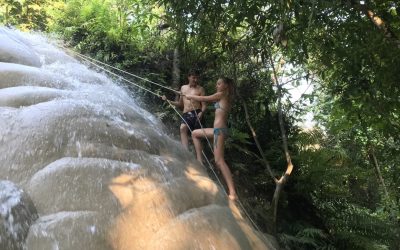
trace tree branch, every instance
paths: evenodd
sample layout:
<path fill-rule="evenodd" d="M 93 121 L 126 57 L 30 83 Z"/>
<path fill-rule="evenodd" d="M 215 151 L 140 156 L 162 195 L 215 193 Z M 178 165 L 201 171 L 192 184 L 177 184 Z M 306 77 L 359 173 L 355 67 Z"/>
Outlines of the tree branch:
<path fill-rule="evenodd" d="M 274 175 L 271 169 L 270 165 L 268 161 L 265 157 L 263 151 L 259 142 L 255 131 L 250 121 L 248 110 L 246 103 L 245 103 L 240 95 L 238 95 L 241 101 L 244 108 L 246 121 L 250 129 L 254 140 L 261 156 L 261 158 L 269 173 L 269 174 L 276 184 L 278 180 L 277 179 Z"/>
<path fill-rule="evenodd" d="M 392 41 L 396 44 L 399 49 L 400 47 L 400 41 L 396 34 L 391 30 L 389 26 L 385 21 L 366 5 L 365 4 L 363 5 L 358 2 L 354 1 L 351 1 L 352 6 L 356 9 L 364 13 L 364 14 L 374 25 L 376 27 L 381 31 L 386 38 Z"/>

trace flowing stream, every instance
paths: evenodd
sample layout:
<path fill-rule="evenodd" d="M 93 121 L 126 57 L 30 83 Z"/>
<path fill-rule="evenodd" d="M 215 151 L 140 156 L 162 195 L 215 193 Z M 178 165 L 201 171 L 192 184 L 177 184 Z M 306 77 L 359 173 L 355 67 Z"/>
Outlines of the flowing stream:
<path fill-rule="evenodd" d="M 253 229 L 234 204 L 229 202 L 220 187 L 213 182 L 191 153 L 183 149 L 177 141 L 169 137 L 158 119 L 138 105 L 125 89 L 119 86 L 104 74 L 94 71 L 56 47 L 45 37 L 39 34 L 23 33 L 0 26 L 0 249 L 69 249 L 73 250 L 136 249 L 274 249 L 272 244 Z"/>

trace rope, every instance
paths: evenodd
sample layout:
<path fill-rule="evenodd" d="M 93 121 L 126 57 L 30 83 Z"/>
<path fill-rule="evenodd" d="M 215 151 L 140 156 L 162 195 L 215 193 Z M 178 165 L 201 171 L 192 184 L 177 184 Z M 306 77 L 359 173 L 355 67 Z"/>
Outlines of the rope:
<path fill-rule="evenodd" d="M 77 55 L 81 58 L 86 58 L 86 60 L 91 62 L 92 63 L 91 61 L 94 61 L 102 65 L 104 65 L 116 70 L 124 73 L 139 79 L 145 81 L 163 88 L 169 90 L 178 94 L 182 94 L 180 92 L 176 90 L 163 85 L 147 79 L 131 73 L 115 67 L 113 66 L 100 61 L 84 55 L 74 51 L 68 49 Z"/>
<path fill-rule="evenodd" d="M 137 84 L 122 77 L 113 72 L 106 69 L 105 68 L 98 65 L 85 58 L 79 55 L 77 56 L 84 60 L 92 64 L 105 71 L 131 84 L 152 94 L 161 98 L 162 96 L 148 89 L 144 88 L 144 87 Z"/>
<path fill-rule="evenodd" d="M 203 149 L 202 151 L 202 154 L 206 160 L 211 171 L 212 171 L 216 178 L 221 188 L 225 194 L 226 195 L 227 195 L 226 191 L 223 187 L 223 185 L 218 176 L 212 167 L 212 165 L 205 153 Z M 186 125 L 192 134 L 193 130 L 190 127 L 188 123 L 186 121 L 176 109 L 168 99 L 167 101 L 170 106 L 178 115 Z M 202 125 L 196 113 L 197 118 L 201 126 L 201 127 L 204 134 L 205 136 L 206 134 Z M 212 151 L 213 151 L 211 147 L 210 142 L 209 144 Z M 207 137 L 206 136 L 207 141 L 209 141 Z M 193 107 L 193 104 L 192 105 Z"/>
<path fill-rule="evenodd" d="M 192 101 L 190 99 L 191 106 L 192 104 L 192 109 L 193 109 L 196 115 L 197 120 L 199 123 L 205 138 L 206 138 L 208 145 L 213 154 L 214 154 L 214 151 L 212 146 L 206 134 L 203 126 L 200 120 L 197 112 L 194 106 Z"/>
<path fill-rule="evenodd" d="M 237 199 L 238 203 L 255 228 L 259 231 L 266 241 L 268 241 L 265 236 L 260 232 L 262 232 L 255 222 L 253 221 L 251 217 L 247 211 L 244 207 L 242 203 L 239 199 L 239 197 L 237 197 Z M 206 160 L 210 168 L 215 176 L 221 187 L 226 196 L 228 196 L 227 192 L 226 191 L 216 173 L 213 169 L 211 164 L 208 159 L 203 150 L 202 149 L 202 153 Z M 193 109 L 196 114 L 197 119 L 200 125 L 204 135 L 213 154 L 214 154 L 214 151 L 208 138 L 206 134 L 202 124 L 199 118 L 195 108 L 192 102 L 193 101 L 190 101 Z M 190 128 L 186 122 L 185 120 L 185 122 L 190 130 Z M 182 118 L 184 121 L 183 117 Z"/>
<path fill-rule="evenodd" d="M 101 64 L 112 68 L 127 74 L 156 85 L 174 92 L 180 94 L 180 92 L 149 80 L 117 68 L 107 64 L 91 58 L 69 49 L 65 48 L 66 49 L 73 52 L 75 54 L 80 58 L 89 63 L 127 82 L 133 85 L 154 95 L 161 98 L 162 96 L 146 88 L 124 78 L 111 71 L 104 68 L 91 61 L 92 60 Z M 211 171 L 212 171 L 225 195 L 228 195 L 220 179 L 217 174 L 214 170 L 211 163 L 203 150 L 202 149 L 202 153 Z M 238 197 L 237 199 L 238 203 L 246 215 L 253 225 L 260 233 L 266 241 L 268 241 L 260 229 L 257 225 L 252 219 L 249 214 L 240 201 Z M 187 126 L 191 133 L 193 131 L 185 120 L 180 113 L 176 109 L 169 100 L 166 100 L 169 105 L 178 115 L 184 122 Z M 214 153 L 213 149 L 209 140 L 206 134 L 203 126 L 200 120 L 196 111 L 195 112 L 197 118 L 203 132 L 210 148 L 213 153 Z M 194 111 L 194 106 L 192 102 L 191 103 Z"/>

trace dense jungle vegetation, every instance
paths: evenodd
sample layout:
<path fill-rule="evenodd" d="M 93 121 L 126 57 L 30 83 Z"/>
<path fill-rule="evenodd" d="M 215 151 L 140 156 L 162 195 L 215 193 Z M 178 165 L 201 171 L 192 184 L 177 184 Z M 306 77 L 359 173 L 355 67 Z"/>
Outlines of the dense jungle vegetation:
<path fill-rule="evenodd" d="M 212 94 L 218 75 L 226 75 L 236 80 L 238 93 L 235 105 L 229 121 L 232 133 L 227 143 L 226 158 L 234 173 L 240 199 L 262 231 L 276 236 L 282 249 L 400 249 L 400 122 L 400 5 L 399 1 L 353 0 L 281 0 L 277 1 L 263 0 L 187 0 L 181 1 L 160 0 L 0 0 L 0 22 L 24 31 L 28 30 L 56 34 L 71 48 L 99 60 L 176 89 L 186 81 L 186 74 L 191 67 L 201 70 L 201 84 Z M 160 100 L 131 86 L 132 90 L 146 103 L 156 103 L 149 108 L 177 132 L 179 118 Z M 308 84 L 313 91 L 294 101 L 287 89 Z M 312 112 L 316 123 L 313 128 L 303 128 L 299 123 L 306 112 Z M 174 94 L 142 82 L 147 87 L 174 98 Z M 213 117 L 210 110 L 206 123 L 211 127 Z"/>

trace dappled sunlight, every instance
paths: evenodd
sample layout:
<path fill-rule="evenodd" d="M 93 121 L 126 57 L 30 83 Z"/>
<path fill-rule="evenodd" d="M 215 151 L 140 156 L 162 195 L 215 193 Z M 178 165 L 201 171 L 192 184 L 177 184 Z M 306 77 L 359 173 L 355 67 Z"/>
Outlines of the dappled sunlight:
<path fill-rule="evenodd" d="M 200 249 L 204 248 L 227 249 L 248 249 L 251 244 L 241 229 L 240 225 L 235 220 L 228 205 L 228 200 L 218 186 L 208 178 L 197 164 L 189 163 L 183 169 L 185 174 L 172 177 L 167 180 L 158 179 L 159 167 L 149 167 L 144 175 L 138 175 L 126 173 L 113 178 L 108 187 L 116 197 L 123 209 L 116 218 L 109 232 L 109 241 L 114 249 L 187 249 L 193 247 Z M 166 162 L 170 163 L 177 160 L 166 158 Z M 258 247 L 263 246 L 261 243 Z"/>
<path fill-rule="evenodd" d="M 139 106 L 122 87 L 117 85 L 104 75 L 91 70 L 51 46 L 32 46 L 29 36 L 23 38 L 9 30 L 4 33 L 0 27 L 0 36 L 12 36 L 9 40 L 19 42 L 4 48 L 15 47 L 6 51 L 0 46 L 0 61 L 5 55 L 8 61 L 0 63 L 0 155 L 0 179 L 8 179 L 26 192 L 37 210 L 38 219 L 33 222 L 26 237 L 18 242 L 28 249 L 85 249 L 89 250 L 170 249 L 266 249 L 265 243 L 254 245 L 252 229 L 243 230 L 243 221 L 239 211 L 232 213 L 227 197 L 219 186 L 208 177 L 207 172 L 189 151 L 183 149 L 181 145 L 166 134 L 160 121 Z M 51 55 L 61 55 L 62 62 Z M 32 51 L 21 56 L 23 49 Z"/>
<path fill-rule="evenodd" d="M 134 177 L 130 175 L 126 174 L 122 174 L 122 175 L 115 177 L 108 186 L 110 190 L 118 200 L 120 205 L 123 209 L 125 208 L 132 202 L 133 198 L 133 194 L 131 189 L 129 188 L 133 181 L 134 181 Z"/>

